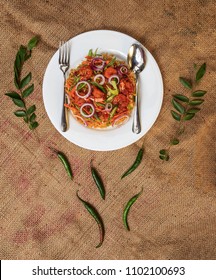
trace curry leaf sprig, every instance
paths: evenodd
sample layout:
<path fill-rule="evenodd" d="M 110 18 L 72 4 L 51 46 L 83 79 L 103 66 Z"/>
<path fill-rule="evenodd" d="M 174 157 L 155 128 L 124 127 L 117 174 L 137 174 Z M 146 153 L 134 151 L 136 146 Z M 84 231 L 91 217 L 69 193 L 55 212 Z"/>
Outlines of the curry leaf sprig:
<path fill-rule="evenodd" d="M 14 112 L 15 116 L 22 117 L 24 121 L 28 124 L 31 130 L 35 129 L 38 125 L 38 122 L 36 120 L 36 116 L 35 112 L 37 107 L 34 105 L 27 107 L 26 103 L 26 99 L 29 95 L 33 93 L 34 89 L 34 84 L 30 83 L 32 79 L 32 73 L 30 72 L 22 78 L 22 72 L 24 63 L 30 58 L 32 53 L 32 49 L 37 45 L 39 37 L 35 36 L 28 42 L 27 46 L 20 46 L 15 58 L 14 67 L 14 83 L 17 91 L 11 91 L 4 94 L 12 99 L 13 103 L 20 108 Z"/>
<path fill-rule="evenodd" d="M 169 148 L 160 150 L 159 154 L 159 158 L 164 161 L 168 161 L 170 157 L 169 152 L 170 148 L 174 145 L 178 145 L 180 142 L 179 137 L 185 130 L 185 123 L 194 118 L 196 114 L 201 110 L 200 105 L 204 102 L 203 98 L 207 91 L 199 89 L 197 89 L 200 81 L 204 75 L 206 71 L 206 63 L 203 63 L 200 67 L 196 73 L 195 78 L 193 82 L 185 78 L 181 77 L 179 79 L 180 83 L 187 89 L 191 92 L 189 97 L 185 95 L 181 94 L 174 94 L 171 102 L 174 109 L 175 110 L 171 110 L 171 114 L 174 119 L 178 122 L 178 125 L 174 136 L 170 139 Z M 194 65 L 195 70 L 196 69 L 197 65 Z"/>

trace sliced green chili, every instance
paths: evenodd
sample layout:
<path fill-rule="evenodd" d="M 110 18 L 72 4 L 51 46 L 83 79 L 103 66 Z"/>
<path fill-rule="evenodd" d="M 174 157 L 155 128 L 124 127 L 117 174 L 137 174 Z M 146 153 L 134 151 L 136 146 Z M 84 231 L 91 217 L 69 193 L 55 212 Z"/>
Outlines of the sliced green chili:
<path fill-rule="evenodd" d="M 121 176 L 121 179 L 125 177 L 131 173 L 138 167 L 142 160 L 144 151 L 144 147 L 142 146 L 139 151 L 135 160 L 131 167 Z"/>
<path fill-rule="evenodd" d="M 124 209 L 123 214 L 123 222 L 125 227 L 128 231 L 130 230 L 127 219 L 128 218 L 128 214 L 131 207 L 140 195 L 142 193 L 143 189 L 139 192 L 139 193 L 133 196 L 127 203 Z"/>
<path fill-rule="evenodd" d="M 67 158 L 64 153 L 61 152 L 56 150 L 56 149 L 50 147 L 50 148 L 58 157 L 62 163 L 67 173 L 71 180 L 72 178 L 73 180 L 73 176 L 70 164 Z"/>
<path fill-rule="evenodd" d="M 90 81 L 90 83 L 98 88 L 103 92 L 106 93 L 106 89 L 101 85 L 96 82 L 92 81 Z"/>
<path fill-rule="evenodd" d="M 115 63 L 116 57 L 114 56 L 110 62 L 105 66 L 105 69 L 111 66 Z"/>
<path fill-rule="evenodd" d="M 97 187 L 99 191 L 102 198 L 105 199 L 105 188 L 102 180 L 98 172 L 92 165 L 92 160 L 91 163 L 91 173 Z"/>
<path fill-rule="evenodd" d="M 82 202 L 84 206 L 93 218 L 94 218 L 98 225 L 99 229 L 100 237 L 100 241 L 98 245 L 95 247 L 97 248 L 101 246 L 104 240 L 105 231 L 104 229 L 104 225 L 102 220 L 99 214 L 95 208 L 88 202 L 84 200 L 80 197 L 79 198 L 78 192 L 78 190 L 76 194 L 78 198 L 81 202 Z"/>
<path fill-rule="evenodd" d="M 115 106 L 110 113 L 109 119 L 112 119 L 115 114 L 118 107 L 116 106 Z"/>

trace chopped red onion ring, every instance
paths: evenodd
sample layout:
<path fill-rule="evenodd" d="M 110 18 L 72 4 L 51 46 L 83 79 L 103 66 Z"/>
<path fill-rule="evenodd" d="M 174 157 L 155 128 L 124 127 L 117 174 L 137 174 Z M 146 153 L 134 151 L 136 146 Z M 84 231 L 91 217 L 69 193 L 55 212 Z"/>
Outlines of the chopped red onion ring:
<path fill-rule="evenodd" d="M 128 121 L 129 117 L 128 115 L 123 115 L 121 116 L 120 116 L 114 120 L 114 121 L 112 125 L 115 126 L 119 126 L 124 124 Z M 125 120 L 122 120 L 124 121 L 119 124 L 116 123 L 120 121 L 118 120 L 124 119 L 125 117 Z"/>
<path fill-rule="evenodd" d="M 106 103 L 105 107 L 105 111 L 110 112 L 112 109 L 112 103 Z"/>
<path fill-rule="evenodd" d="M 84 103 L 80 108 L 80 112 L 83 117 L 89 118 L 93 116 L 95 112 L 95 110 L 94 106 L 90 103 Z M 87 113 L 83 112 L 83 108 L 88 106 L 91 107 L 92 111 L 90 114 L 85 114 Z"/>
<path fill-rule="evenodd" d="M 117 79 L 117 84 L 118 84 L 120 79 L 119 78 L 117 75 L 113 75 L 109 77 L 108 81 L 110 84 L 113 79 Z"/>
<path fill-rule="evenodd" d="M 117 71 L 119 75 L 119 76 L 123 76 L 127 74 L 128 73 L 128 69 L 126 65 L 119 65 L 117 69 Z"/>
<path fill-rule="evenodd" d="M 86 127 L 87 125 L 87 124 L 85 120 L 81 117 L 78 115 L 74 115 L 75 118 L 82 120 L 82 122 L 83 122 Z"/>
<path fill-rule="evenodd" d="M 92 69 L 97 71 L 98 70 L 103 70 L 104 66 L 105 66 L 105 62 L 102 58 L 98 57 L 96 57 L 92 59 L 91 63 L 91 67 Z M 101 62 L 101 64 L 97 65 L 96 62 Z"/>
<path fill-rule="evenodd" d="M 89 97 L 89 96 L 91 93 L 91 87 L 89 83 L 85 81 L 81 81 L 76 84 L 76 88 L 75 93 L 76 93 L 78 97 L 85 99 L 85 98 Z M 78 91 L 78 89 L 77 89 L 80 84 L 84 84 L 87 85 L 88 89 L 88 92 L 84 95 L 80 95 Z"/>
<path fill-rule="evenodd" d="M 105 82 L 105 78 L 102 74 L 98 74 L 94 77 L 94 81 L 101 85 L 103 85 Z M 97 82 L 97 79 L 101 80 L 100 79 L 102 80 L 99 82 Z"/>

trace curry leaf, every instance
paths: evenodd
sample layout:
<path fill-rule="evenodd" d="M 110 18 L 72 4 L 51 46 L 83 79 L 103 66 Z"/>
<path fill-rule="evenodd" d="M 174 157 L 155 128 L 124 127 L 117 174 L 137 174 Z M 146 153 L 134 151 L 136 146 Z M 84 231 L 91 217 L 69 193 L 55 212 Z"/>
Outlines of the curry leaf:
<path fill-rule="evenodd" d="M 191 82 L 186 79 L 182 77 L 180 77 L 179 80 L 180 82 L 185 88 L 192 89 L 192 85 Z"/>
<path fill-rule="evenodd" d="M 171 113 L 174 119 L 178 121 L 182 120 L 181 119 L 181 115 L 176 112 L 172 110 L 171 109 Z"/>
<path fill-rule="evenodd" d="M 21 80 L 20 87 L 21 89 L 25 87 L 31 80 L 32 76 L 31 72 L 29 73 Z"/>
<path fill-rule="evenodd" d="M 26 104 L 22 101 L 24 100 L 18 99 L 14 99 L 13 97 L 12 101 L 13 99 L 14 104 L 18 106 L 19 107 L 23 107 L 24 109 L 25 105 Z"/>
<path fill-rule="evenodd" d="M 36 109 L 36 107 L 37 106 L 33 105 L 32 106 L 28 108 L 27 113 L 29 115 L 31 115 Z"/>
<path fill-rule="evenodd" d="M 199 90 L 197 90 L 193 92 L 192 95 L 194 97 L 200 97 L 204 96 L 207 92 L 208 91 Z"/>
<path fill-rule="evenodd" d="M 174 107 L 179 113 L 184 114 L 185 110 L 184 106 L 183 106 L 178 102 L 174 99 L 172 99 L 172 103 Z"/>
<path fill-rule="evenodd" d="M 187 113 L 192 114 L 193 113 L 194 114 L 198 112 L 199 110 L 200 112 L 200 108 L 194 108 L 196 107 L 192 108 L 191 108 L 187 110 Z"/>
<path fill-rule="evenodd" d="M 14 99 L 21 99 L 20 95 L 17 93 L 13 91 L 11 92 L 9 92 L 5 94 L 7 96 Z"/>
<path fill-rule="evenodd" d="M 189 104 L 190 105 L 194 106 L 202 104 L 204 101 L 203 99 L 194 99 L 190 101 Z"/>
<path fill-rule="evenodd" d="M 188 113 L 184 116 L 183 120 L 185 121 L 190 120 L 196 115 L 193 113 Z"/>
<path fill-rule="evenodd" d="M 177 99 L 180 100 L 180 101 L 188 103 L 189 102 L 189 98 L 184 95 L 180 94 L 174 94 L 176 95 L 172 95 Z"/>
<path fill-rule="evenodd" d="M 175 138 L 171 139 L 170 143 L 171 145 L 175 145 L 179 144 L 179 139 Z"/>
<path fill-rule="evenodd" d="M 39 40 L 38 36 L 36 36 L 31 39 L 29 40 L 31 41 L 29 41 L 27 46 L 28 50 L 31 50 L 37 45 Z"/>
<path fill-rule="evenodd" d="M 13 113 L 18 117 L 25 117 L 26 116 L 26 112 L 22 110 L 18 110 Z"/>
<path fill-rule="evenodd" d="M 31 85 L 22 92 L 22 97 L 25 98 L 29 96 L 34 90 L 34 84 Z"/>
<path fill-rule="evenodd" d="M 196 81 L 199 81 L 204 75 L 206 71 L 206 63 L 203 63 L 199 69 L 196 74 Z"/>

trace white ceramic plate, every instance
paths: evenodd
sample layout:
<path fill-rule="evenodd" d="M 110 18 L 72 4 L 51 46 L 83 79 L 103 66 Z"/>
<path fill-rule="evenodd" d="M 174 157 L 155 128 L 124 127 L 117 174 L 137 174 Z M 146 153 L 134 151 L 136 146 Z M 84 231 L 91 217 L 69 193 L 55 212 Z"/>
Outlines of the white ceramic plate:
<path fill-rule="evenodd" d="M 101 151 L 106 151 L 119 149 L 127 146 L 139 140 L 153 125 L 157 118 L 161 108 L 163 97 L 163 83 L 160 70 L 155 60 L 149 51 L 144 47 L 146 55 L 146 67 L 140 75 L 140 88 L 139 92 L 140 98 L 140 114 L 142 129 L 141 134 L 134 134 L 132 131 L 132 115 L 127 123 L 117 128 L 105 130 L 96 130 L 85 127 L 77 121 L 69 113 L 69 128 L 66 132 L 62 132 L 60 126 L 63 97 L 63 75 L 59 68 L 58 61 L 58 51 L 54 54 L 49 63 L 45 72 L 43 83 L 43 98 L 45 108 L 50 120 L 59 133 L 68 140 L 81 147 L 92 150 Z M 98 48 L 98 52 L 103 51 L 110 52 L 123 59 L 126 60 L 128 51 L 132 43 L 140 43 L 133 38 L 125 34 L 119 32 L 108 30 L 96 30 L 80 34 L 69 40 L 71 47 L 70 68 L 76 68 L 88 53 L 89 49 L 94 49 Z"/>

